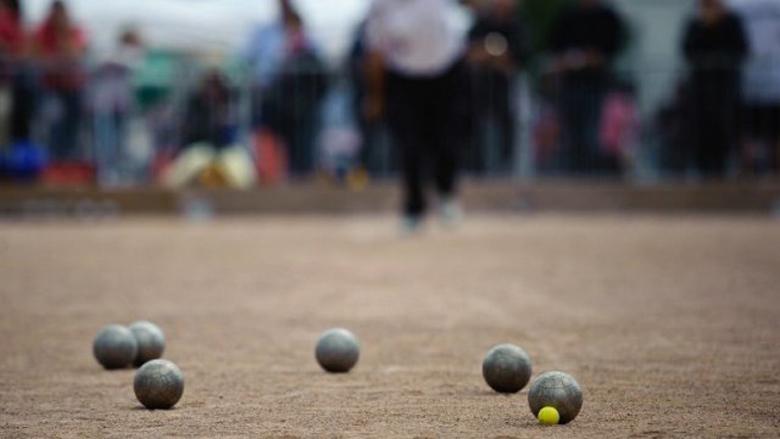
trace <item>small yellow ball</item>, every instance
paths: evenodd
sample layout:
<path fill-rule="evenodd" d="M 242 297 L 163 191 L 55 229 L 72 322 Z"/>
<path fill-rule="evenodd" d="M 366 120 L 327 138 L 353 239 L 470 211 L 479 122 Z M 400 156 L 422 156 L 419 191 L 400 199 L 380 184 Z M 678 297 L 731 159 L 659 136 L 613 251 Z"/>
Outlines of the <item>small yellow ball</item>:
<path fill-rule="evenodd" d="M 559 423 L 560 417 L 559 413 L 556 408 L 547 406 L 538 411 L 538 419 L 541 424 L 546 425 L 555 425 Z"/>

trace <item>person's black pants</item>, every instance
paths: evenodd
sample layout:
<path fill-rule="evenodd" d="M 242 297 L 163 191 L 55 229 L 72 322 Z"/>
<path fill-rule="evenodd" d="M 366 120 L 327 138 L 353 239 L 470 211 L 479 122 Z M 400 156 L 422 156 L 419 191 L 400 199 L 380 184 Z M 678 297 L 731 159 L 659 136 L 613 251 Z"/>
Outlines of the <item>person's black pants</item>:
<path fill-rule="evenodd" d="M 715 77 L 711 78 L 699 76 L 693 86 L 691 115 L 692 145 L 692 160 L 698 171 L 705 177 L 722 178 L 726 174 L 729 158 L 738 137 L 738 130 L 739 84 L 736 79 Z"/>
<path fill-rule="evenodd" d="M 736 103 L 728 103 L 720 108 L 705 107 L 697 109 L 696 120 L 697 125 L 694 143 L 694 163 L 701 174 L 706 177 L 720 178 L 726 175 L 728 161 L 734 139 L 735 115 L 734 107 Z"/>
<path fill-rule="evenodd" d="M 31 126 L 34 115 L 36 99 L 36 94 L 35 83 L 31 73 L 26 69 L 22 68 L 13 76 L 12 99 L 11 116 L 10 139 L 13 141 L 22 141 L 29 140 L 31 135 Z"/>
<path fill-rule="evenodd" d="M 460 63 L 443 74 L 433 77 L 411 77 L 392 72 L 388 72 L 387 97 L 387 112 L 389 127 L 394 141 L 400 153 L 404 191 L 404 214 L 410 216 L 420 216 L 426 211 L 425 184 L 431 173 L 438 194 L 443 197 L 453 196 L 457 189 L 458 160 L 463 134 L 465 108 L 462 103 L 464 76 L 463 67 Z"/>
<path fill-rule="evenodd" d="M 563 123 L 563 141 L 560 160 L 562 169 L 566 172 L 576 175 L 604 173 L 615 170 L 608 165 L 608 161 L 603 155 L 599 137 L 599 126 L 601 118 L 604 98 L 607 90 L 606 78 L 599 76 L 582 78 L 568 78 L 564 79 L 561 92 L 559 106 Z"/>

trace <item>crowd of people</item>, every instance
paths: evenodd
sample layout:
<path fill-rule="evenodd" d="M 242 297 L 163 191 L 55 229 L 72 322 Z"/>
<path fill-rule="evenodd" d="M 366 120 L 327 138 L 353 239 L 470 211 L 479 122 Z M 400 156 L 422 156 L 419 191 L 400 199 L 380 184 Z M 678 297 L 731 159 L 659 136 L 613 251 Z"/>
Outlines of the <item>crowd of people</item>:
<path fill-rule="evenodd" d="M 45 141 L 48 146 L 46 153 L 54 160 L 66 160 L 74 158 L 80 121 L 83 89 L 87 80 L 82 65 L 87 47 L 83 31 L 72 21 L 63 2 L 54 2 L 46 20 L 29 35 L 23 26 L 22 3 L 18 0 L 4 0 L 0 7 L 0 46 L 2 50 L 3 91 L 10 108 L 10 121 L 4 121 L 5 135 L 10 141 L 12 148 L 19 151 L 19 161 L 31 161 L 42 160 L 43 151 L 37 151 L 30 146 L 32 125 L 37 114 L 49 120 Z M 37 106 L 39 95 L 45 95 L 45 105 Z M 20 169 L 19 174 L 25 174 L 24 169 Z"/>
<path fill-rule="evenodd" d="M 391 138 L 393 167 L 401 173 L 407 196 L 404 213 L 412 224 L 426 211 L 425 186 L 430 175 L 447 216 L 457 217 L 457 183 L 460 172 L 507 176 L 517 167 L 521 129 L 532 131 L 536 164 L 541 171 L 569 175 L 618 175 L 628 166 L 630 151 L 642 136 L 632 78 L 617 74 L 615 64 L 631 38 L 628 24 L 619 11 L 608 0 L 579 0 L 548 2 L 562 5 L 544 30 L 524 12 L 533 0 L 374 0 L 364 23 L 358 28 L 344 68 L 333 68 L 292 0 L 278 0 L 280 18 L 253 31 L 238 57 L 246 67 L 245 79 L 240 85 L 217 68 L 206 68 L 183 100 L 168 130 L 176 132 L 163 148 L 152 142 L 150 157 L 140 173 L 126 159 L 133 114 L 139 111 L 133 78 L 144 59 L 146 46 L 139 32 L 129 26 L 120 33 L 113 56 L 97 65 L 88 63 L 88 38 L 62 0 L 54 0 L 46 18 L 34 29 L 25 28 L 21 0 L 1 0 L 0 15 L 0 179 L 30 181 L 80 163 L 85 170 L 83 177 L 109 187 L 154 178 L 173 187 L 195 183 L 243 186 L 314 174 L 321 166 L 322 103 L 336 90 L 334 76 L 349 82 L 349 107 L 358 145 L 347 165 L 347 174 L 361 181 L 381 171 L 372 156 Z M 744 106 L 742 74 L 753 40 L 739 17 L 721 0 L 697 0 L 697 10 L 684 29 L 680 52 L 689 67 L 674 101 L 659 117 L 660 131 L 668 135 L 660 163 L 667 170 L 718 178 L 728 174 L 730 165 L 778 170 L 780 113 L 775 102 Z M 533 93 L 550 106 L 537 105 L 531 125 L 521 125 L 517 79 L 521 74 L 530 82 Z M 159 117 L 147 117 L 140 129 L 151 129 Z M 754 129 L 746 120 L 761 120 L 761 129 Z M 779 20 L 777 8 L 763 19 Z"/>

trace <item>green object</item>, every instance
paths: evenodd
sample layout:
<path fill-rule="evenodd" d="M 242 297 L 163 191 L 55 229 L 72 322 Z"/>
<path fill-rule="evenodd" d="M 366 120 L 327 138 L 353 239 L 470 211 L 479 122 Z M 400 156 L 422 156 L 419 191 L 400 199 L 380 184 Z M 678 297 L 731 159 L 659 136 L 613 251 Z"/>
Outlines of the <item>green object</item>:
<path fill-rule="evenodd" d="M 150 50 L 147 54 L 142 64 L 136 72 L 133 83 L 135 87 L 137 100 L 142 110 L 148 109 L 163 100 L 170 94 L 174 87 L 179 66 L 181 61 L 180 56 L 172 52 L 161 50 Z"/>

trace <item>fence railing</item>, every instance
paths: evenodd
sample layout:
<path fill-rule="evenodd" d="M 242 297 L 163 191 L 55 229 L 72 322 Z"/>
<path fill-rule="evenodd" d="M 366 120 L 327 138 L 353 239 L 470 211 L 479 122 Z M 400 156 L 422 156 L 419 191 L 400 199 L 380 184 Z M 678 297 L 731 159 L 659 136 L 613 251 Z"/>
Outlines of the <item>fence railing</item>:
<path fill-rule="evenodd" d="M 280 75 L 270 86 L 258 87 L 249 71 L 239 68 L 232 75 L 211 76 L 191 60 L 179 59 L 167 83 L 134 84 L 130 71 L 109 67 L 87 70 L 75 85 L 66 74 L 59 78 L 39 66 L 26 64 L 4 69 L 0 91 L 0 113 L 3 141 L 2 181 L 30 180 L 37 160 L 53 166 L 76 161 L 93 168 L 98 184 L 153 185 L 178 153 L 194 143 L 207 143 L 217 149 L 238 146 L 246 150 L 261 181 L 271 182 L 323 172 L 340 178 L 359 168 L 378 178 L 391 177 L 399 171 L 390 133 L 382 120 L 367 121 L 361 116 L 362 82 L 348 72 L 303 68 Z M 673 73 L 677 84 L 648 106 L 644 90 L 658 90 L 657 72 L 635 70 L 606 75 L 543 75 L 532 78 L 523 74 L 510 77 L 473 71 L 463 92 L 469 96 L 468 133 L 462 144 L 462 167 L 467 174 L 484 177 L 592 176 L 660 181 L 680 177 L 730 177 L 746 174 L 776 174 L 780 165 L 780 97 L 757 100 L 741 93 L 743 86 L 739 72 L 731 67 Z M 778 77 L 775 71 L 767 71 L 761 78 Z M 30 152 L 36 148 L 46 154 Z"/>

